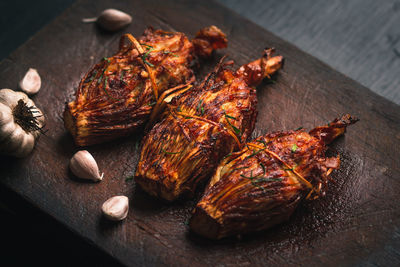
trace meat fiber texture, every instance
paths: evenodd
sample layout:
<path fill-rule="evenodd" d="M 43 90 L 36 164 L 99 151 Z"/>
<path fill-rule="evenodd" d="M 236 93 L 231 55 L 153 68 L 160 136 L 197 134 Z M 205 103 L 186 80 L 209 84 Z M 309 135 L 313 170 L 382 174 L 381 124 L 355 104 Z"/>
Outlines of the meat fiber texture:
<path fill-rule="evenodd" d="M 146 191 L 150 194 L 166 200 L 172 201 L 183 195 L 192 196 L 198 184 L 206 181 L 210 177 L 222 158 L 231 152 L 241 148 L 253 131 L 255 124 L 257 112 L 257 99 L 255 86 L 261 82 L 263 78 L 273 74 L 282 66 L 282 56 L 272 56 L 273 50 L 269 49 L 265 53 L 263 57 L 241 67 L 235 72 L 226 67 L 232 62 L 225 63 L 220 62 L 213 72 L 208 75 L 200 85 L 177 96 L 168 104 L 160 122 L 156 123 L 149 133 L 145 136 L 142 142 L 142 149 L 135 177 L 136 182 Z"/>
<path fill-rule="evenodd" d="M 358 120 L 346 114 L 341 119 L 337 119 L 328 125 L 315 128 L 308 133 L 303 130 L 271 133 L 260 137 L 247 144 L 244 149 L 225 158 L 218 167 L 196 208 L 190 222 L 190 228 L 195 232 L 203 236 L 213 239 L 218 239 L 228 236 L 263 230 L 289 219 L 294 210 L 303 199 L 314 199 L 324 194 L 328 183 L 328 177 L 332 170 L 339 168 L 340 162 L 339 156 L 335 157 L 326 157 L 325 152 L 329 143 L 344 133 L 347 126 Z"/>
<path fill-rule="evenodd" d="M 65 126 L 73 136 L 77 146 L 85 146 L 100 143 L 128 135 L 145 125 L 158 98 L 166 90 L 172 87 L 194 81 L 194 75 L 190 65 L 196 55 L 203 57 L 211 56 L 212 50 L 227 47 L 227 40 L 225 34 L 213 25 L 199 31 L 192 42 L 181 32 L 169 32 L 148 28 L 137 41 L 132 35 L 127 34 L 121 37 L 119 51 L 114 55 L 99 62 L 82 78 L 75 96 L 75 100 L 67 104 L 64 114 Z"/>

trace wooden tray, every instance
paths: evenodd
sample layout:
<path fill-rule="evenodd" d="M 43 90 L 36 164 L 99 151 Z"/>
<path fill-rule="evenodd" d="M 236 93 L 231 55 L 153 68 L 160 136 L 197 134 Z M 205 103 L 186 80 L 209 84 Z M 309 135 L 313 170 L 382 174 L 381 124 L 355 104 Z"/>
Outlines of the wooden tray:
<path fill-rule="evenodd" d="M 384 265 L 400 263 L 398 250 L 400 243 L 400 179 L 399 160 L 400 138 L 400 108 L 277 37 L 211 1 L 143 1 L 117 2 L 110 0 L 91 1 L 83 0 L 75 4 L 21 47 L 0 63 L 0 79 L 2 88 L 17 88 L 18 81 L 29 67 L 37 68 L 42 77 L 42 89 L 33 99 L 46 115 L 48 133 L 39 140 L 34 153 L 25 159 L 1 158 L 0 184 L 14 192 L 126 265 L 249 265 L 326 264 L 330 265 L 375 263 Z M 117 51 L 119 37 L 124 31 L 139 36 L 148 25 L 167 30 L 183 31 L 192 37 L 200 27 L 216 24 L 227 33 L 230 47 L 201 69 L 198 78 L 202 77 L 225 51 L 239 65 L 259 57 L 264 47 L 275 47 L 286 60 L 285 67 L 276 78 L 275 84 L 263 84 L 258 87 L 259 113 L 255 136 L 269 131 L 293 129 L 302 126 L 308 129 L 346 113 L 357 116 L 362 120 L 349 128 L 346 136 L 333 144 L 332 151 L 342 155 L 342 168 L 333 174 L 334 181 L 326 197 L 301 206 L 288 222 L 265 232 L 246 236 L 241 239 L 231 238 L 217 242 L 206 240 L 189 233 L 186 223 L 195 201 L 165 204 L 150 197 L 125 178 L 133 174 L 139 153 L 136 145 L 140 139 L 140 134 L 121 140 L 87 148 L 97 160 L 106 177 L 100 184 L 85 183 L 72 179 L 68 169 L 69 159 L 77 149 L 68 133 L 64 129 L 61 115 L 66 101 L 71 99 L 81 77 L 98 60 Z M 113 34 L 104 33 L 91 24 L 80 23 L 82 18 L 91 17 L 108 7 L 120 8 L 133 15 L 133 22 L 126 30 Z M 118 224 L 110 224 L 101 217 L 100 206 L 108 198 L 117 194 L 124 194 L 130 197 L 131 207 L 127 220 Z"/>

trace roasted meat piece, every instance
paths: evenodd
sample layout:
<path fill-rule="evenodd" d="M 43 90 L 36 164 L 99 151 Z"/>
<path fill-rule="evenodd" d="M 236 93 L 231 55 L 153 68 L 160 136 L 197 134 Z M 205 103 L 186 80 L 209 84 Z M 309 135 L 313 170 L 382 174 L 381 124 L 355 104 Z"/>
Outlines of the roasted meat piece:
<path fill-rule="evenodd" d="M 302 130 L 266 134 L 247 144 L 245 148 L 225 158 L 218 167 L 196 208 L 189 224 L 194 232 L 211 239 L 219 239 L 227 236 L 262 230 L 287 220 L 303 199 L 313 199 L 325 193 L 328 181 L 328 177 L 333 169 L 338 169 L 340 162 L 339 157 L 325 157 L 326 145 L 345 132 L 347 126 L 357 121 L 348 114 L 325 126 L 315 128 L 308 133 Z"/>
<path fill-rule="evenodd" d="M 90 70 L 82 79 L 77 90 L 75 100 L 67 104 L 64 114 L 65 127 L 71 132 L 77 145 L 84 146 L 99 143 L 130 134 L 145 124 L 149 117 L 155 102 L 164 91 L 175 86 L 193 81 L 195 76 L 189 66 L 196 53 L 200 56 L 209 56 L 214 49 L 227 47 L 227 40 L 224 34 L 216 26 L 211 26 L 200 31 L 192 42 L 181 32 L 167 32 L 160 30 L 147 29 L 137 41 L 132 35 L 128 34 L 121 37 L 119 50 L 114 56 L 104 59 Z M 125 41 L 131 42 L 128 46 Z"/>
<path fill-rule="evenodd" d="M 240 149 L 252 132 L 254 128 L 257 112 L 256 108 L 257 100 L 255 86 L 261 82 L 263 78 L 273 74 L 282 66 L 282 56 L 272 56 L 273 50 L 268 48 L 262 58 L 241 67 L 235 73 L 226 67 L 233 62 L 224 64 L 222 60 L 215 70 L 208 75 L 198 87 L 184 92 L 173 98 L 167 106 L 162 118 L 142 140 L 142 149 L 135 177 L 136 182 L 146 191 L 152 195 L 171 201 L 186 193 L 192 194 L 199 183 L 210 176 L 221 159 L 230 152 Z"/>

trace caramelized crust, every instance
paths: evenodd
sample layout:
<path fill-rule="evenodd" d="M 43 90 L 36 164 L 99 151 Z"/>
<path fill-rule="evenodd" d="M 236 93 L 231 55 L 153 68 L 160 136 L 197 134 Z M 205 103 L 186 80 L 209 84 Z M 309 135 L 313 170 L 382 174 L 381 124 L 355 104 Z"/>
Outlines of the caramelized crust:
<path fill-rule="evenodd" d="M 308 133 L 303 130 L 273 133 L 260 137 L 246 145 L 244 149 L 231 155 L 221 162 L 210 182 L 202 198 L 197 205 L 190 221 L 190 226 L 193 231 L 199 234 L 212 239 L 219 239 L 227 236 L 249 232 L 263 230 L 288 219 L 303 198 L 313 199 L 325 193 L 329 175 L 333 169 L 339 168 L 340 161 L 338 157 L 329 158 L 325 156 L 326 145 L 345 132 L 346 127 L 358 120 L 346 115 L 325 126 L 315 128 Z"/>
<path fill-rule="evenodd" d="M 256 108 L 257 100 L 255 86 L 261 81 L 260 77 L 264 77 L 271 74 L 282 65 L 282 57 L 271 57 L 272 50 L 267 50 L 265 56 L 240 68 L 236 73 L 226 68 L 226 64 L 220 63 L 214 71 L 210 73 L 200 85 L 177 96 L 169 103 L 161 121 L 155 125 L 142 141 L 142 149 L 135 177 L 136 182 L 141 185 L 144 190 L 153 195 L 171 201 L 183 194 L 192 194 L 198 184 L 210 176 L 220 160 L 230 152 L 240 149 L 250 135 L 254 128 L 257 113 Z M 277 65 L 273 72 L 265 67 L 272 62 Z"/>
<path fill-rule="evenodd" d="M 194 75 L 189 66 L 194 57 L 194 46 L 183 33 L 149 29 L 137 41 L 130 35 L 122 36 L 119 50 L 114 56 L 104 59 L 93 67 L 82 79 L 77 90 L 75 100 L 67 104 L 64 114 L 65 127 L 71 132 L 77 145 L 84 146 L 99 143 L 130 134 L 146 123 L 157 98 L 163 91 L 177 85 L 194 81 Z M 203 49 L 211 53 L 213 49 L 226 47 L 227 43 L 225 35 L 217 27 L 213 26 L 202 30 L 208 33 L 195 38 L 193 42 L 197 40 L 211 40 L 208 45 L 200 49 L 195 50 L 203 55 Z M 125 39 L 132 40 L 132 44 L 125 44 Z M 207 37 L 212 35 L 212 40 Z"/>

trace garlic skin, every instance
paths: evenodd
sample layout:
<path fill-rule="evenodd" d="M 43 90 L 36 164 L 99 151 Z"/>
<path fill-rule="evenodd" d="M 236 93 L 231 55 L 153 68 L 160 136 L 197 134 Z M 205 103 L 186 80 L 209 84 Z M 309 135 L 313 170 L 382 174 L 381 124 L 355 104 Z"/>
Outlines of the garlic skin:
<path fill-rule="evenodd" d="M 41 132 L 40 131 L 44 124 L 44 117 L 42 111 L 36 107 L 34 102 L 23 92 L 17 92 L 10 89 L 0 89 L 0 153 L 21 158 L 26 156 L 33 150 L 35 143 Z M 14 112 L 23 105 L 25 112 L 21 114 Z M 20 122 L 28 122 L 28 124 L 23 124 Z"/>
<path fill-rule="evenodd" d="M 73 174 L 80 178 L 85 179 L 96 181 L 101 181 L 103 177 L 104 173 L 100 175 L 98 166 L 95 160 L 91 154 L 87 151 L 85 150 L 81 150 L 74 154 L 70 161 L 70 168 Z"/>
<path fill-rule="evenodd" d="M 35 94 L 40 90 L 41 86 L 41 79 L 36 69 L 30 68 L 29 69 L 21 81 L 20 80 L 19 86 L 22 90 L 23 91 L 29 95 Z"/>
<path fill-rule="evenodd" d="M 125 219 L 127 216 L 129 208 L 129 199 L 125 196 L 114 196 L 105 201 L 102 206 L 102 211 L 105 217 L 111 220 L 115 221 L 119 221 Z"/>
<path fill-rule="evenodd" d="M 105 30 L 113 32 L 114 31 L 118 31 L 132 22 L 132 17 L 128 14 L 116 9 L 106 9 L 96 18 L 88 18 L 81 20 L 86 23 L 91 22 L 96 22 L 99 26 Z"/>

